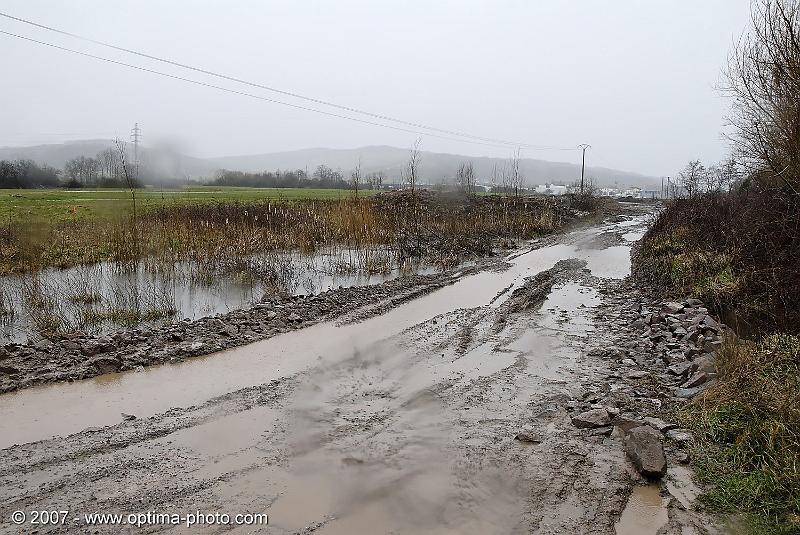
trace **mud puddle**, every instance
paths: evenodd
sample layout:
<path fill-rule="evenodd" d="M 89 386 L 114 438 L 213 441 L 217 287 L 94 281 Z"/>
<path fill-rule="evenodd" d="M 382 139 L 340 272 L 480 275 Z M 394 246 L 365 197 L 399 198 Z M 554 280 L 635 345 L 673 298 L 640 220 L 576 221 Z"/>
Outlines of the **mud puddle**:
<path fill-rule="evenodd" d="M 656 535 L 659 529 L 668 522 L 667 500 L 660 495 L 660 488 L 656 485 L 646 485 L 644 486 L 636 486 L 631 494 L 619 520 L 615 527 L 615 535 Z"/>
<path fill-rule="evenodd" d="M 77 432 L 85 428 L 117 424 L 124 413 L 147 417 L 175 407 L 188 407 L 235 390 L 290 376 L 321 364 L 333 364 L 370 352 L 372 346 L 401 332 L 405 329 L 454 310 L 499 305 L 529 277 L 552 267 L 560 260 L 568 258 L 583 258 L 594 275 L 605 277 L 623 277 L 630 271 L 629 246 L 597 248 L 583 246 L 606 228 L 595 227 L 566 234 L 559 239 L 562 243 L 532 250 L 510 259 L 511 267 L 503 272 L 483 272 L 463 278 L 456 283 L 399 306 L 382 315 L 350 325 L 321 324 L 230 350 L 173 364 L 149 367 L 142 371 L 110 374 L 87 380 L 36 387 L 0 396 L 0 448 Z M 481 366 L 482 352 L 478 350 L 470 364 L 468 360 L 451 370 L 463 373 Z M 487 374 L 512 362 L 513 355 L 488 365 Z M 629 227 L 631 222 L 641 225 L 645 218 L 635 218 L 615 225 Z"/>

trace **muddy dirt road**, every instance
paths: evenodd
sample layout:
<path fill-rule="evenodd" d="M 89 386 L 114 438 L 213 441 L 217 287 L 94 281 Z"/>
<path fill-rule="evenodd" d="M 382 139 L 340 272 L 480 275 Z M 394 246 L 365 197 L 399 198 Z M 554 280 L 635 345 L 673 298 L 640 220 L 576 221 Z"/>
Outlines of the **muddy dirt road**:
<path fill-rule="evenodd" d="M 633 205 L 599 224 L 550 238 L 508 257 L 506 266 L 458 277 L 456 282 L 361 321 L 356 309 L 336 323 L 322 323 L 207 356 L 74 382 L 37 386 L 0 395 L 0 514 L 0 532 L 61 532 L 174 531 L 288 533 L 615 533 L 701 533 L 712 524 L 686 510 L 694 493 L 686 469 L 670 468 L 668 483 L 683 502 L 646 485 L 626 457 L 618 425 L 577 428 L 569 417 L 576 411 L 604 405 L 613 416 L 643 417 L 653 393 L 620 373 L 621 361 L 609 359 L 603 349 L 617 343 L 630 321 L 631 291 L 622 280 L 630 271 L 630 244 L 641 236 L 650 213 Z M 97 513 L 141 513 L 185 515 L 199 511 L 206 514 L 269 513 L 269 525 L 200 525 L 192 529 L 160 523 L 142 526 L 88 525 L 84 514 Z M 69 511 L 56 526 L 30 525 L 32 511 Z M 27 514 L 21 525 L 11 523 L 15 510 Z"/>

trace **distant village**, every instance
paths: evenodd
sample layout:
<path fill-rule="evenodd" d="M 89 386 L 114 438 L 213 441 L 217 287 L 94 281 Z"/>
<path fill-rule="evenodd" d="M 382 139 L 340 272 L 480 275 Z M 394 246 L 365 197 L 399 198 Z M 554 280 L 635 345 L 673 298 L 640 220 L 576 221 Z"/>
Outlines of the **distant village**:
<path fill-rule="evenodd" d="M 658 199 L 662 198 L 663 194 L 662 190 L 652 189 L 645 189 L 638 187 L 622 188 L 605 187 L 601 188 L 595 188 L 595 194 L 606 197 L 619 198 L 650 199 Z M 524 190 L 524 192 L 542 195 L 549 195 L 558 196 L 577 192 L 580 187 L 573 185 L 567 185 L 551 183 L 546 183 L 529 187 Z M 492 185 L 478 185 L 477 188 L 487 192 L 492 190 Z"/>

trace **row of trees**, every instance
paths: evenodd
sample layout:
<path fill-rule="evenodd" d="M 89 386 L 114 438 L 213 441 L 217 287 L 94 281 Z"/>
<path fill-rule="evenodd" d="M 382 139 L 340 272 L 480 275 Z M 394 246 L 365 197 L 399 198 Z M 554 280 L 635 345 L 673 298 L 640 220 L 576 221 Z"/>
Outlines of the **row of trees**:
<path fill-rule="evenodd" d="M 36 188 L 64 186 L 69 187 L 95 186 L 116 187 L 129 187 L 129 181 L 137 174 L 131 164 L 125 162 L 125 157 L 119 148 L 110 147 L 102 151 L 95 157 L 78 156 L 67 161 L 62 171 L 47 165 L 40 165 L 31 160 L 21 159 L 12 161 L 6 160 L 0 161 L 0 188 Z"/>
<path fill-rule="evenodd" d="M 135 169 L 133 163 L 127 162 L 124 154 L 119 147 L 110 147 L 101 151 L 94 157 L 79 156 L 69 160 L 64 164 L 63 177 L 67 187 L 78 187 L 87 185 L 113 187 L 127 187 L 127 179 L 141 174 L 141 170 Z"/>
<path fill-rule="evenodd" d="M 45 165 L 39 165 L 31 160 L 18 159 L 13 161 L 3 160 L 0 161 L 0 188 L 23 188 L 46 187 L 55 187 L 59 185 L 59 171 L 52 167 Z"/>
<path fill-rule="evenodd" d="M 348 179 L 339 171 L 324 165 L 319 165 L 310 177 L 303 169 L 284 171 L 266 171 L 258 173 L 250 173 L 237 171 L 219 170 L 211 185 L 268 188 L 315 188 L 338 189 L 382 189 L 386 175 L 382 172 L 376 172 L 362 175 L 359 165 Z"/>
<path fill-rule="evenodd" d="M 669 184 L 671 189 L 667 194 L 672 197 L 679 197 L 683 196 L 694 197 L 703 193 L 728 192 L 742 182 L 744 175 L 741 165 L 731 158 L 722 162 L 706 166 L 698 160 L 691 161 L 678 173 L 676 181 Z"/>

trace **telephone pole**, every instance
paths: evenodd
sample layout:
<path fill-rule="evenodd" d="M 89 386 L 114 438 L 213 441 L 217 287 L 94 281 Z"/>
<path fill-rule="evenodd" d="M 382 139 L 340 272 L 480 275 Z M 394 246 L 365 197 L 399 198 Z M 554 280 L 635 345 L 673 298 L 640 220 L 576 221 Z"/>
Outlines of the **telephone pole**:
<path fill-rule="evenodd" d="M 135 179 L 138 183 L 139 175 L 139 167 L 138 146 L 141 136 L 141 130 L 138 126 L 138 122 L 137 122 L 131 132 L 131 136 L 134 146 L 134 169 Z"/>
<path fill-rule="evenodd" d="M 579 144 L 578 148 L 582 149 L 582 163 L 581 174 L 580 191 L 582 195 L 584 192 L 584 184 L 585 162 L 585 153 L 587 148 L 591 148 L 589 144 Z"/>

